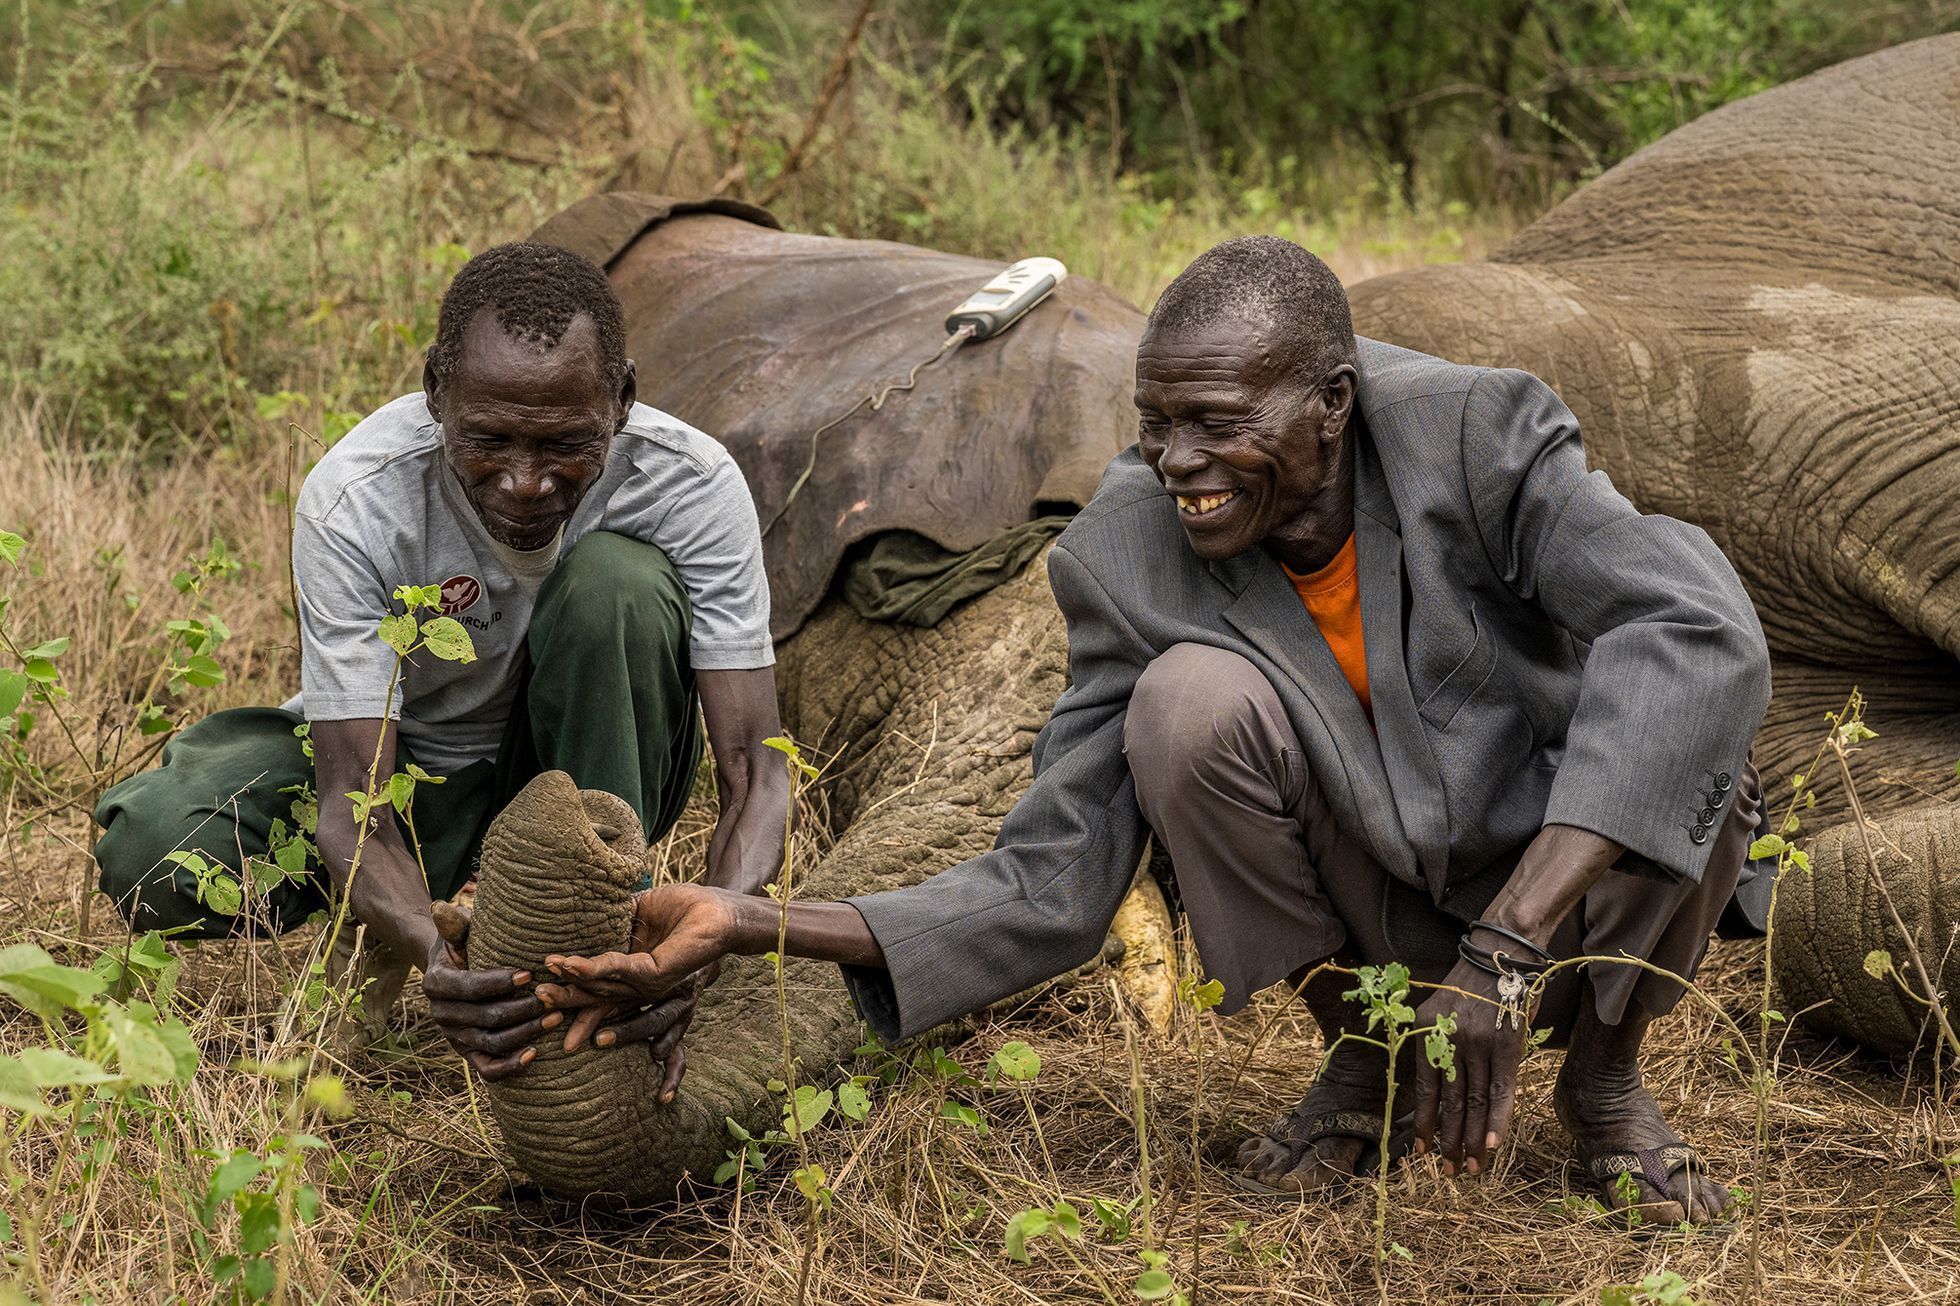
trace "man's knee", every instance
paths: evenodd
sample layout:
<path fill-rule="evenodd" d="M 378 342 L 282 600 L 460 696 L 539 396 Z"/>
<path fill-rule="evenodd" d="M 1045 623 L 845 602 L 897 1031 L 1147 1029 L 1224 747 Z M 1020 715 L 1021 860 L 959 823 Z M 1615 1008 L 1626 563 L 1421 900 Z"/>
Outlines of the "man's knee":
<path fill-rule="evenodd" d="M 223 932 L 224 921 L 197 901 L 194 887 L 187 891 L 179 865 L 169 856 L 180 849 L 194 853 L 192 831 L 182 816 L 159 810 L 155 803 L 137 803 L 118 807 L 109 816 L 94 851 L 99 871 L 98 886 L 135 931 L 177 928 L 202 920 L 211 928 L 191 931 L 194 938 Z"/>
<path fill-rule="evenodd" d="M 581 539 L 566 555 L 544 586 L 531 627 L 533 638 L 570 639 L 575 645 L 593 637 L 614 642 L 624 633 L 636 648 L 665 643 L 684 648 L 691 628 L 691 609 L 681 577 L 666 554 L 657 546 L 611 532 L 596 532 Z"/>
<path fill-rule="evenodd" d="M 1278 696 L 1261 672 L 1240 654 L 1209 646 L 1187 643 L 1175 645 L 1153 660 L 1136 682 L 1126 716 L 1124 748 L 1141 796 L 1149 797 L 1191 780 L 1217 779 L 1226 772 L 1243 773 L 1248 767 L 1278 783 L 1279 758 L 1293 736 Z"/>

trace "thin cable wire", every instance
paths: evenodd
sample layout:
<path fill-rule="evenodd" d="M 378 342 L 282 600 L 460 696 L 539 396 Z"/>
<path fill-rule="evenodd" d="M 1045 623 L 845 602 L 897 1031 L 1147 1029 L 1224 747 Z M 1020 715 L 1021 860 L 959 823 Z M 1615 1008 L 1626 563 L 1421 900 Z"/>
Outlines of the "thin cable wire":
<path fill-rule="evenodd" d="M 868 403 L 871 412 L 878 412 L 892 394 L 913 389 L 920 373 L 936 365 L 975 335 L 975 328 L 969 323 L 952 332 L 932 357 L 914 365 L 902 382 L 894 383 L 860 398 L 851 408 L 817 429 L 811 437 L 809 456 L 805 467 L 790 489 L 782 505 L 761 532 L 765 536 L 779 523 L 814 471 L 821 436 L 850 418 Z"/>

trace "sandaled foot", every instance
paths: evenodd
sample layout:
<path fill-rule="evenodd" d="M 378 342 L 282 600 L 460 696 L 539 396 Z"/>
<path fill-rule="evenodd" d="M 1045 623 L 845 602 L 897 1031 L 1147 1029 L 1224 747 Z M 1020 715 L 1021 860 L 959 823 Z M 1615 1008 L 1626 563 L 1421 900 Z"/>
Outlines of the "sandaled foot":
<path fill-rule="evenodd" d="M 1568 1060 L 1556 1086 L 1555 1107 L 1559 1118 L 1574 1139 L 1575 1158 L 1593 1185 L 1602 1204 L 1631 1228 L 1718 1222 L 1734 1203 L 1732 1194 L 1710 1176 L 1705 1160 L 1670 1127 L 1635 1072 L 1609 1073 Z"/>
<path fill-rule="evenodd" d="M 1299 1197 L 1325 1193 L 1374 1174 L 1381 1163 L 1380 1146 L 1386 1063 L 1380 1050 L 1348 1043 L 1337 1049 L 1308 1093 L 1293 1110 L 1241 1144 L 1237 1157 L 1239 1169 L 1234 1178 L 1249 1191 Z M 1390 1143 L 1391 1162 L 1407 1152 L 1412 1131 L 1408 1118 L 1396 1121 Z"/>

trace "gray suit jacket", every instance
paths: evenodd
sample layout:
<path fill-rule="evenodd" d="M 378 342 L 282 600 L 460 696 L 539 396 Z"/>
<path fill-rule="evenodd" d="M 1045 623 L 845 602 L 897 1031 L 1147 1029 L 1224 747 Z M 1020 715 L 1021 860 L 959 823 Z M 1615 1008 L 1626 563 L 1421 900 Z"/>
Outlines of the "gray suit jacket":
<path fill-rule="evenodd" d="M 1147 838 L 1123 751 L 1125 713 L 1136 681 L 1153 657 L 1183 641 L 1239 652 L 1272 681 L 1337 821 L 1393 875 L 1458 915 L 1475 916 L 1494 890 L 1487 874 L 1550 822 L 1587 828 L 1627 846 L 1630 857 L 1677 876 L 1700 878 L 1712 842 L 1710 796 L 1739 775 L 1769 698 L 1768 650 L 1751 604 L 1729 563 L 1700 528 L 1637 510 L 1586 463 L 1575 418 L 1545 383 L 1523 372 L 1470 368 L 1365 339 L 1360 341 L 1355 520 L 1362 619 L 1377 736 L 1286 575 L 1263 549 L 1208 565 L 1190 549 L 1169 497 L 1133 448 L 1122 453 L 1049 555 L 1050 584 L 1068 625 L 1070 683 L 1034 746 L 1035 781 L 1003 823 L 995 849 L 907 889 L 852 899 L 882 946 L 888 971 L 846 969 L 859 1009 L 883 1037 L 909 1036 L 1083 963 L 1098 950 Z"/>

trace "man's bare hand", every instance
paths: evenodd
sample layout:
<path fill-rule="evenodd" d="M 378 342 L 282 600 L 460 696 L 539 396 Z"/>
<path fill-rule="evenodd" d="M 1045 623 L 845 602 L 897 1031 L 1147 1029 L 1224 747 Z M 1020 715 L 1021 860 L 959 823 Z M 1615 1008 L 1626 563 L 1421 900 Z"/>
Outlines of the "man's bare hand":
<path fill-rule="evenodd" d="M 736 919 L 734 894 L 698 884 L 656 886 L 635 896 L 632 950 L 589 957 L 553 954 L 545 960 L 557 981 L 538 985 L 537 996 L 547 1007 L 576 1011 L 563 1045 L 573 1051 L 589 1039 L 599 1048 L 646 1041 L 654 1057 L 666 1063 L 658 1100 L 669 1104 L 676 1095 L 687 1064 L 682 1042 L 702 990 L 718 976 L 721 958 L 731 950 Z"/>
<path fill-rule="evenodd" d="M 1507 1134 L 1514 1106 L 1518 1071 L 1527 1038 L 1527 1029 L 1499 1025 L 1498 978 L 1460 961 L 1437 991 L 1416 1010 L 1416 1028 L 1427 1028 L 1446 1015 L 1454 1015 L 1454 1078 L 1449 1078 L 1424 1057 L 1418 1069 L 1414 1143 L 1418 1151 L 1438 1150 L 1449 1173 L 1479 1173 Z"/>
<path fill-rule="evenodd" d="M 432 904 L 432 914 L 440 937 L 424 964 L 423 989 L 435 1021 L 447 1040 L 487 1082 L 507 1078 L 536 1057 L 532 1044 L 565 1021 L 564 1013 L 547 1009 L 530 988 L 532 974 L 507 968 L 465 969 L 464 946 L 471 918 L 468 909 L 444 902 Z"/>

